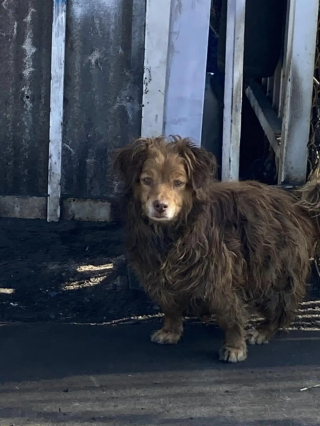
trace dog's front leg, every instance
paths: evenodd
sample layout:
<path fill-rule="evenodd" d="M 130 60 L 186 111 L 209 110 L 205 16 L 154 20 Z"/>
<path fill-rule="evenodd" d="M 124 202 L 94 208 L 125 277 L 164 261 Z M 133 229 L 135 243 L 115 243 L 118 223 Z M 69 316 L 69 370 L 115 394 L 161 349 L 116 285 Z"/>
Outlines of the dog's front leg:
<path fill-rule="evenodd" d="M 151 336 L 151 340 L 156 343 L 163 344 L 176 344 L 180 339 L 182 335 L 183 331 L 183 321 L 182 312 L 177 308 L 169 308 L 167 307 L 162 309 L 164 313 L 164 320 L 163 327 L 159 330 L 154 332 Z"/>
<path fill-rule="evenodd" d="M 236 363 L 234 362 L 244 361 L 247 357 L 247 350 L 245 328 L 247 317 L 245 308 L 243 303 L 235 293 L 227 295 L 229 296 L 224 295 L 222 299 L 218 298 L 218 304 L 215 300 L 214 312 L 219 326 L 225 333 L 225 339 L 224 344 L 220 351 L 220 360 Z"/>

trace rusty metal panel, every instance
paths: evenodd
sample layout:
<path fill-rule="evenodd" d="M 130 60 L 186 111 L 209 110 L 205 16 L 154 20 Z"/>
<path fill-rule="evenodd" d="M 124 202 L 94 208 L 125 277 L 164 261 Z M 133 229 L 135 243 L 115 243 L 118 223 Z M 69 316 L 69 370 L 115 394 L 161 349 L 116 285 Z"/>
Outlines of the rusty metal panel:
<path fill-rule="evenodd" d="M 51 35 L 52 15 L 52 0 L 1 0 L 0 5 L 0 145 L 1 150 L 0 163 L 0 193 L 14 195 L 45 195 L 47 191 L 47 175 L 48 153 L 50 76 Z"/>
<path fill-rule="evenodd" d="M 114 149 L 127 143 L 134 137 L 139 136 L 141 123 L 141 111 L 144 47 L 145 0 L 68 0 L 65 92 L 64 127 L 62 159 L 62 193 L 64 197 L 90 198 L 109 197 L 113 195 L 113 185 L 109 163 L 110 156 Z"/>

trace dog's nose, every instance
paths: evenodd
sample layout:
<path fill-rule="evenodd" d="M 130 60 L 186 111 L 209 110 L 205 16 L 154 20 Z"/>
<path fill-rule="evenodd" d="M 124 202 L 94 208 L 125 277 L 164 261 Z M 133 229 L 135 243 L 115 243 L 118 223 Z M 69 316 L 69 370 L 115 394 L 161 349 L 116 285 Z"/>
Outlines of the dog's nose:
<path fill-rule="evenodd" d="M 165 203 L 158 201 L 160 200 L 155 200 L 157 201 L 154 201 L 153 206 L 156 211 L 160 213 L 163 213 L 168 207 L 169 206 Z"/>

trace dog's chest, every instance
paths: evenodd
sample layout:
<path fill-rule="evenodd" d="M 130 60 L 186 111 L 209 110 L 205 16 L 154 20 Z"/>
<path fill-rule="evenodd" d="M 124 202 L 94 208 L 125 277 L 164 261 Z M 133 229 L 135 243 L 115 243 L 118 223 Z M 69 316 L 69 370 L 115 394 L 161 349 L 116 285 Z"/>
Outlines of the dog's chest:
<path fill-rule="evenodd" d="M 170 233 L 164 230 L 161 232 L 151 232 L 148 230 L 149 232 L 145 234 L 140 238 L 135 238 L 131 240 L 134 243 L 129 245 L 129 250 L 131 259 L 141 271 L 144 271 L 147 275 L 154 274 L 159 274 L 160 270 L 168 257 L 174 245 L 174 239 Z"/>
<path fill-rule="evenodd" d="M 168 255 L 173 246 L 174 243 L 172 238 L 167 232 L 160 236 L 156 235 L 155 235 L 152 242 L 154 252 L 158 253 L 159 255 L 165 259 Z"/>

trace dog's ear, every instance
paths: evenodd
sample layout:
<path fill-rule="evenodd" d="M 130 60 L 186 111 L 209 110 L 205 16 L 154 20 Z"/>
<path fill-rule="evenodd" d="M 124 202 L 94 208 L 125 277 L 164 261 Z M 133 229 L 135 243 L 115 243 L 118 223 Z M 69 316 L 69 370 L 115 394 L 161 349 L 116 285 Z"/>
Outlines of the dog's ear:
<path fill-rule="evenodd" d="M 216 159 L 214 155 L 203 148 L 195 146 L 189 139 L 185 138 L 184 139 L 175 137 L 173 139 L 177 144 L 179 151 L 179 155 L 185 159 L 186 168 L 192 187 L 196 193 L 205 191 L 210 181 L 215 180 L 218 168 Z"/>
<path fill-rule="evenodd" d="M 141 138 L 136 140 L 131 144 L 119 149 L 115 150 L 113 161 L 113 169 L 115 173 L 119 176 L 120 180 L 124 183 L 127 188 L 131 188 L 138 181 L 144 161 L 146 160 L 148 147 L 151 143 L 150 139 Z"/>

